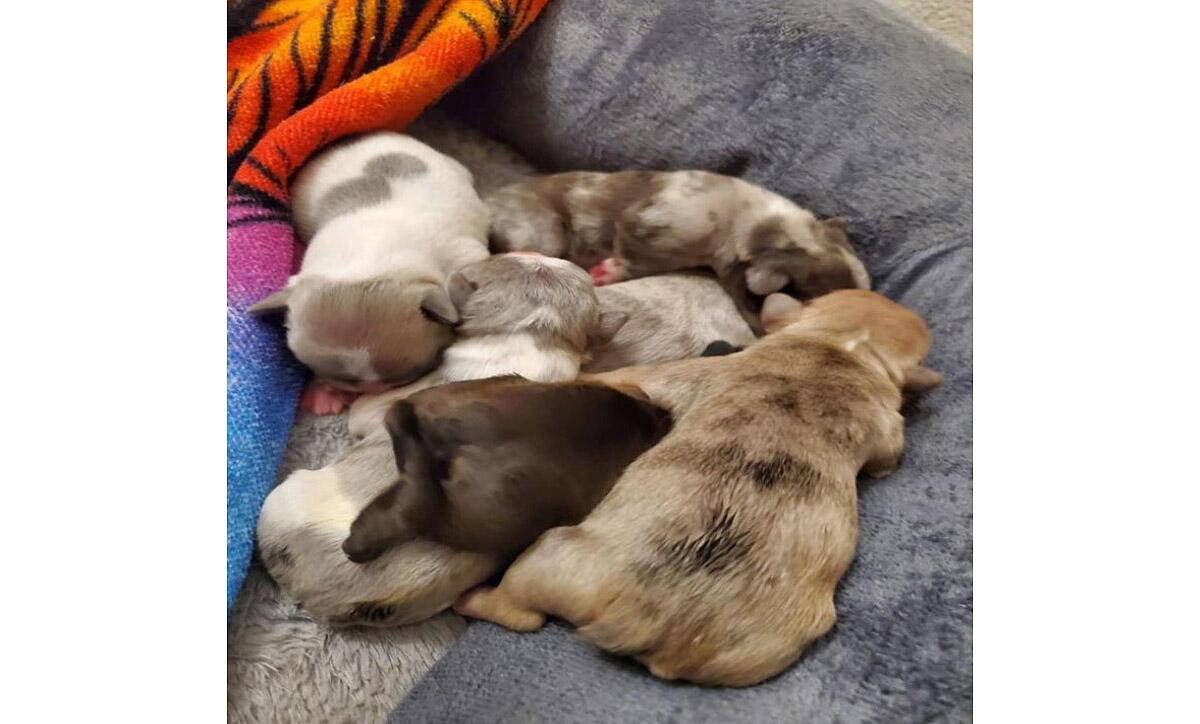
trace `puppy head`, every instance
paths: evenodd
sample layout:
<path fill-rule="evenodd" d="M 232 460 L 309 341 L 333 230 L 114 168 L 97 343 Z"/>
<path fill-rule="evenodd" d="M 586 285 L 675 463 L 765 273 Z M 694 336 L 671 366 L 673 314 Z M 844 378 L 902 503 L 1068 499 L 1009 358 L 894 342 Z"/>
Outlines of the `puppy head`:
<path fill-rule="evenodd" d="M 353 391 L 376 391 L 410 383 L 439 365 L 441 351 L 455 339 L 453 328 L 459 317 L 444 288 L 433 281 L 381 277 L 355 282 L 346 282 L 307 277 L 291 281 L 288 287 L 248 309 L 253 315 L 285 311 L 288 345 L 298 359 L 331 385 Z"/>
<path fill-rule="evenodd" d="M 745 260 L 747 289 L 760 296 L 781 291 L 800 298 L 812 298 L 838 289 L 869 288 L 870 281 L 864 266 L 854 253 L 845 230 L 845 220 L 839 217 L 818 221 L 811 213 L 797 208 L 795 213 L 772 216 L 761 222 L 752 230 Z"/>
<path fill-rule="evenodd" d="M 461 316 L 460 332 L 463 336 L 528 332 L 559 340 L 578 353 L 609 340 L 626 320 L 626 315 L 617 312 L 601 313 L 591 279 L 583 269 L 565 260 L 528 253 L 512 253 L 493 256 L 467 266 L 451 276 L 447 285 L 451 301 Z"/>
<path fill-rule="evenodd" d="M 803 303 L 784 294 L 772 294 L 765 300 L 762 312 L 763 325 L 769 335 L 811 335 L 832 336 L 852 351 L 862 346 L 864 352 L 878 356 L 889 374 L 905 392 L 919 393 L 939 386 L 942 380 L 941 374 L 920 365 L 931 347 L 931 335 L 923 319 L 915 312 L 876 293 L 864 290 L 840 290 Z"/>

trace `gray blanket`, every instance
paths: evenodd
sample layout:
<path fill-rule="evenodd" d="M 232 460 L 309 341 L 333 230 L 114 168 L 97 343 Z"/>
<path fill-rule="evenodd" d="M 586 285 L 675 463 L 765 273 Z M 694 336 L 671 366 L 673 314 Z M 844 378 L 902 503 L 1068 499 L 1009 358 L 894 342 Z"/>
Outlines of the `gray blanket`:
<path fill-rule="evenodd" d="M 971 716 L 972 524 L 972 433 L 971 62 L 870 0 L 554 0 L 530 32 L 458 94 L 460 111 L 490 135 L 508 143 L 545 169 L 703 168 L 736 174 L 785 194 L 822 215 L 847 215 L 853 239 L 881 291 L 923 313 L 936 335 L 929 364 L 946 374 L 946 385 L 909 410 L 907 456 L 899 472 L 882 481 L 861 484 L 859 556 L 836 596 L 840 619 L 832 632 L 783 675 L 755 688 L 725 691 L 655 680 L 637 665 L 602 653 L 556 622 L 536 634 L 518 634 L 477 622 L 393 714 L 394 721 L 649 722 L 968 720 Z"/>

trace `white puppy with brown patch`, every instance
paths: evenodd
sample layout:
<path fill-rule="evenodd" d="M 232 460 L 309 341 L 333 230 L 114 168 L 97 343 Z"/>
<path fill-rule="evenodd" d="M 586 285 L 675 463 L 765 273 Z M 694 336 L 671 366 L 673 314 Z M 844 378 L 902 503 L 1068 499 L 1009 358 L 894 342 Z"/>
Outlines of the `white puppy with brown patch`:
<path fill-rule="evenodd" d="M 442 352 L 454 339 L 458 315 L 444 287 L 449 274 L 487 256 L 488 210 L 475 191 L 471 173 L 457 161 L 406 135 L 381 131 L 323 150 L 297 174 L 291 188 L 297 233 L 307 249 L 299 272 L 290 278 L 285 288 L 250 308 L 252 314 L 286 311 L 288 345 L 299 360 L 312 369 L 316 377 L 302 399 L 302 406 L 318 414 L 338 413 L 354 394 L 408 384 L 438 366 Z"/>

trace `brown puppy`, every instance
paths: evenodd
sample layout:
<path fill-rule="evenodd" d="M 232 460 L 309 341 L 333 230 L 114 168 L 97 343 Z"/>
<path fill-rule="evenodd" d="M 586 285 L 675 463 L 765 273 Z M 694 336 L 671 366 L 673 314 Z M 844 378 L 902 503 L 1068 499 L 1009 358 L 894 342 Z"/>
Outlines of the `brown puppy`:
<path fill-rule="evenodd" d="M 514 555 L 551 527 L 577 523 L 598 503 L 628 464 L 658 441 L 669 429 L 670 417 L 664 409 L 600 384 L 537 384 L 515 376 L 449 384 L 419 392 L 389 409 L 385 422 L 403 479 L 373 500 L 354 521 L 342 549 L 355 563 L 373 560 L 390 547 L 420 537 L 463 550 Z"/>
<path fill-rule="evenodd" d="M 670 172 L 628 171 L 612 173 L 574 172 L 531 178 L 498 190 L 485 200 L 491 212 L 490 242 L 494 251 L 529 250 L 566 258 L 589 270 L 598 285 L 690 268 L 713 269 L 755 332 L 761 332 L 758 311 L 763 296 L 780 291 L 806 298 L 845 288 L 870 288 L 867 272 L 850 245 L 842 218 L 818 220 L 812 213 L 776 193 L 737 178 L 696 170 Z"/>
<path fill-rule="evenodd" d="M 869 291 L 839 291 L 803 304 L 782 295 L 769 296 L 763 310 L 768 336 L 736 354 L 618 370 L 590 377 L 595 380 L 640 387 L 653 401 L 672 410 L 674 430 L 627 469 L 609 494 L 580 525 L 549 530 L 511 566 L 498 588 L 468 591 L 455 606 L 460 613 L 494 621 L 515 630 L 536 630 L 548 614 L 566 619 L 602 648 L 639 659 L 658 677 L 740 687 L 757 683 L 782 671 L 835 623 L 834 589 L 853 558 L 857 536 L 856 476 L 861 471 L 880 477 L 897 467 L 903 447 L 902 391 L 918 391 L 939 385 L 941 376 L 919 365 L 931 345 L 928 329 L 917 314 Z"/>

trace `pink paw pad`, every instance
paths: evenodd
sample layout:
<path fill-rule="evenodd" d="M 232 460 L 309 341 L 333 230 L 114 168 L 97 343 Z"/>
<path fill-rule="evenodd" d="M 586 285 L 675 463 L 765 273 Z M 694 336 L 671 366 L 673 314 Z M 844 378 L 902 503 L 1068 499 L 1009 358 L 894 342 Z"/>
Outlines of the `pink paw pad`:
<path fill-rule="evenodd" d="M 629 278 L 629 274 L 625 262 L 614 258 L 608 258 L 589 269 L 589 273 L 595 286 L 602 286 L 623 281 Z"/>
<path fill-rule="evenodd" d="M 317 381 L 310 381 L 300 397 L 300 408 L 319 416 L 341 413 L 357 395 L 356 394 L 335 389 Z"/>

